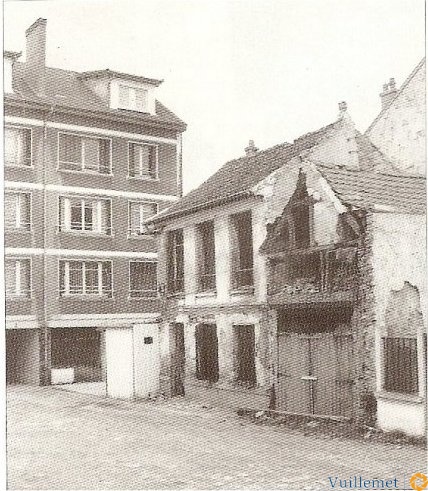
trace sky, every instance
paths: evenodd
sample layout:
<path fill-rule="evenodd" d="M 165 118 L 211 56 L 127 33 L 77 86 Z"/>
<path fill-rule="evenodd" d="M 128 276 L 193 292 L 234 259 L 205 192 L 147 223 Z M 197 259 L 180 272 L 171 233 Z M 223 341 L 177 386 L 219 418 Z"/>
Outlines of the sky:
<path fill-rule="evenodd" d="M 424 55 L 425 6 L 423 0 L 115 0 L 6 0 L 4 4 L 4 49 L 25 52 L 25 31 L 39 16 L 48 19 L 47 65 L 79 71 L 106 68 L 165 80 L 156 97 L 188 124 L 184 137 L 183 160 L 185 193 L 197 186 L 227 161 L 243 155 L 250 138 L 260 150 L 285 141 L 291 142 L 299 136 L 336 120 L 339 101 L 347 101 L 348 110 L 358 129 L 364 131 L 380 110 L 379 92 L 390 77 L 395 77 L 399 87 Z"/>

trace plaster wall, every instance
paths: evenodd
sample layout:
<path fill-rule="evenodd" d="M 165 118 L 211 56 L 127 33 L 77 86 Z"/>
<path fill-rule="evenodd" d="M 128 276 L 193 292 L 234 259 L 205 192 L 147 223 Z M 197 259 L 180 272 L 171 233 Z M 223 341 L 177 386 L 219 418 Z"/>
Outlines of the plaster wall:
<path fill-rule="evenodd" d="M 416 174 L 426 175 L 426 138 L 425 121 L 426 117 L 425 72 L 425 62 L 419 66 L 416 72 L 386 110 L 382 112 L 369 129 L 367 133 L 372 141 L 393 163 L 395 167 L 401 171 Z"/>
<path fill-rule="evenodd" d="M 107 395 L 114 398 L 129 399 L 134 398 L 134 371 L 133 348 L 133 327 L 125 328 L 112 328 L 106 329 L 105 335 L 106 361 L 107 374 L 106 378 L 107 386 Z"/>

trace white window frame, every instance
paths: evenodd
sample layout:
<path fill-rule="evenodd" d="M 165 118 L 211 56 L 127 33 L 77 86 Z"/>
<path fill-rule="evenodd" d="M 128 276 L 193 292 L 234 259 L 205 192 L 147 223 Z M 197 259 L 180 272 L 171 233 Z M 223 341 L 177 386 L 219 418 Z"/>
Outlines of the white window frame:
<path fill-rule="evenodd" d="M 158 298 L 158 279 L 157 275 L 158 271 L 158 261 L 148 260 L 133 259 L 128 261 L 128 277 L 129 281 L 128 294 L 128 298 L 131 300 L 146 300 L 148 299 L 153 300 Z M 156 264 L 156 286 L 155 290 L 135 290 L 137 291 L 146 292 L 154 291 L 156 295 L 152 296 L 146 296 L 144 295 L 135 297 L 131 296 L 131 282 L 131 263 L 151 263 Z"/>
<path fill-rule="evenodd" d="M 96 134 L 92 134 L 86 133 L 84 134 L 65 131 L 58 131 L 57 136 L 57 170 L 63 172 L 77 173 L 78 174 L 85 173 L 94 175 L 109 176 L 113 176 L 112 161 L 112 138 L 104 136 L 100 136 Z M 86 168 L 84 167 L 85 161 L 85 145 L 81 145 L 81 161 L 79 170 L 72 169 L 68 169 L 64 168 L 61 164 L 69 164 L 78 165 L 74 162 L 66 162 L 60 160 L 60 139 L 61 135 L 78 137 L 81 139 L 92 139 L 108 141 L 109 143 L 109 172 L 105 173 Z M 98 148 L 98 167 L 100 158 L 99 147 Z"/>
<path fill-rule="evenodd" d="M 131 179 L 144 180 L 151 181 L 155 181 L 159 180 L 159 144 L 151 143 L 143 141 L 137 141 L 127 140 L 128 152 L 128 178 Z M 155 147 L 155 170 L 154 177 L 148 177 L 141 174 L 133 176 L 130 173 L 131 164 L 130 160 L 131 154 L 130 150 L 131 144 L 140 146 L 144 146 Z M 142 170 L 142 165 L 140 161 L 140 169 L 140 173 Z"/>
<path fill-rule="evenodd" d="M 110 198 L 94 196 L 95 197 L 76 195 L 58 195 L 58 231 L 62 232 L 82 234 L 106 236 L 111 237 L 113 234 L 112 226 L 113 218 L 113 212 L 112 199 Z M 97 209 L 96 213 L 97 215 L 98 229 L 90 230 L 84 230 L 84 213 L 85 201 L 97 202 Z M 82 218 L 81 229 L 75 229 L 71 228 L 71 201 L 80 200 L 82 208 Z M 104 201 L 109 203 L 110 213 L 110 218 L 107 230 L 103 231 L 101 227 L 102 208 L 100 203 Z M 61 224 L 61 217 L 63 218 L 63 222 Z M 62 210 L 62 203 L 64 207 Z"/>
<path fill-rule="evenodd" d="M 32 230 L 33 219 L 32 214 L 32 192 L 14 191 L 9 189 L 5 189 L 5 194 L 15 195 L 19 197 L 18 198 L 15 203 L 16 208 L 15 211 L 16 218 L 15 221 L 15 227 L 7 228 L 5 222 L 5 231 L 18 231 L 31 232 Z M 21 213 L 20 200 L 22 195 L 27 196 L 28 200 L 29 210 L 28 209 L 29 219 L 28 228 L 24 226 L 21 226 Z"/>
<path fill-rule="evenodd" d="M 128 110 L 135 111 L 143 113 L 150 113 L 149 106 L 149 101 L 150 93 L 148 88 L 138 85 L 127 83 L 119 82 L 117 92 L 118 90 L 117 98 L 118 104 L 118 108 Z M 131 100 L 131 93 L 129 93 L 129 101 L 128 105 L 122 105 L 120 101 L 120 93 L 122 88 L 134 92 L 134 101 Z M 145 104 L 143 108 L 138 108 L 136 102 L 137 98 L 135 93 L 138 89 L 145 92 Z"/>
<path fill-rule="evenodd" d="M 64 298 L 76 298 L 86 297 L 91 298 L 112 299 L 114 298 L 113 275 L 113 261 L 109 260 L 102 260 L 91 258 L 77 259 L 71 258 L 66 259 L 58 259 L 58 283 L 59 297 Z M 82 264 L 82 293 L 70 293 L 70 284 L 69 280 L 70 266 L 70 262 L 78 262 Z M 88 262 L 93 262 L 97 263 L 98 279 L 98 293 L 86 293 L 86 287 L 85 264 Z M 102 281 L 103 273 L 103 263 L 110 263 L 111 287 L 110 294 L 104 294 Z M 62 292 L 60 287 L 61 283 L 61 262 L 64 262 L 64 292 Z"/>
<path fill-rule="evenodd" d="M 9 124 L 5 124 L 5 129 L 8 128 L 12 128 L 23 130 L 28 130 L 30 133 L 30 165 L 21 164 L 17 163 L 6 163 L 6 159 L 4 158 L 4 166 L 10 168 L 17 168 L 30 169 L 34 168 L 34 164 L 33 159 L 34 161 L 33 140 L 33 129 L 32 127 L 24 126 Z M 4 147 L 4 153 L 5 149 Z M 5 158 L 5 152 L 4 155 Z"/>
<path fill-rule="evenodd" d="M 32 257 L 9 257 L 5 256 L 5 261 L 15 261 L 15 270 L 16 274 L 15 279 L 15 293 L 8 296 L 5 287 L 5 295 L 7 300 L 26 299 L 32 299 L 32 294 L 33 290 L 32 285 Z M 21 262 L 28 261 L 29 267 L 29 289 L 27 294 L 25 294 L 25 290 L 21 289 Z"/>
<path fill-rule="evenodd" d="M 133 237 L 146 236 L 150 234 L 145 230 L 144 219 L 142 209 L 144 205 L 156 205 L 156 215 L 159 211 L 159 204 L 156 202 L 137 200 L 128 200 L 128 238 Z M 139 229 L 138 233 L 134 232 L 131 227 L 131 210 L 132 204 L 140 204 Z"/>

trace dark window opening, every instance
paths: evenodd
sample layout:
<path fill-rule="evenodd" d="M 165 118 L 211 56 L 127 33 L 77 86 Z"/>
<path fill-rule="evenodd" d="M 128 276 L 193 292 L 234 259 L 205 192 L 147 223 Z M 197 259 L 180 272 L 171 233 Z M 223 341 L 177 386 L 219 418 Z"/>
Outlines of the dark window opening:
<path fill-rule="evenodd" d="M 195 335 L 196 349 L 196 378 L 200 380 L 206 380 L 212 382 L 217 382 L 219 378 L 218 351 L 218 347 L 217 330 L 215 325 L 205 324 L 201 324 L 196 327 Z"/>
<path fill-rule="evenodd" d="M 157 298 L 157 262 L 133 261 L 130 264 L 130 288 L 129 293 L 131 298 Z"/>
<path fill-rule="evenodd" d="M 417 342 L 416 338 L 390 338 L 383 338 L 384 362 L 384 389 L 388 391 L 401 393 L 414 394 L 418 392 L 418 374 L 417 351 Z"/>
<path fill-rule="evenodd" d="M 241 325 L 239 326 L 234 326 L 234 331 L 236 354 L 236 378 L 237 382 L 245 384 L 251 387 L 256 385 L 255 353 L 255 341 L 254 326 L 250 325 Z"/>
<path fill-rule="evenodd" d="M 302 248 L 310 246 L 310 219 L 309 206 L 304 203 L 300 203 L 292 206 L 291 210 L 291 214 L 293 219 L 294 231 L 294 240 L 296 248 Z"/>
<path fill-rule="evenodd" d="M 170 232 L 168 238 L 168 291 L 171 293 L 179 293 L 184 291 L 184 253 L 183 230 L 181 229 Z"/>
<path fill-rule="evenodd" d="M 199 279 L 198 283 L 199 291 L 210 291 L 215 290 L 216 285 L 215 264 L 215 247 L 214 224 L 213 220 L 203 223 L 198 226 L 198 241 L 199 245 L 198 249 L 199 259 Z"/>
<path fill-rule="evenodd" d="M 232 216 L 232 235 L 231 239 L 232 245 L 232 272 L 233 288 L 240 288 L 253 285 L 253 247 L 252 220 L 251 211 L 247 211 Z"/>

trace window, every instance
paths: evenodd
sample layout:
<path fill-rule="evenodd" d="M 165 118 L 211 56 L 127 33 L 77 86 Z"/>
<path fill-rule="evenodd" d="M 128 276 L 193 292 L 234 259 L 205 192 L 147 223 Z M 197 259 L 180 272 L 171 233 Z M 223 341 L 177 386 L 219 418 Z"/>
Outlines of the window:
<path fill-rule="evenodd" d="M 184 292 L 184 253 L 183 230 L 181 229 L 169 233 L 168 240 L 168 291 L 172 293 Z"/>
<path fill-rule="evenodd" d="M 110 261 L 60 261 L 60 296 L 77 295 L 89 295 L 112 298 L 112 270 Z"/>
<path fill-rule="evenodd" d="M 32 166 L 31 136 L 31 130 L 26 128 L 10 127 L 5 127 L 5 165 L 26 166 Z"/>
<path fill-rule="evenodd" d="M 60 197 L 60 202 L 59 227 L 60 231 L 71 231 L 90 232 L 108 235 L 111 235 L 111 201 L 107 199 L 76 198 Z"/>
<path fill-rule="evenodd" d="M 129 177 L 136 177 L 148 179 L 157 179 L 158 153 L 158 148 L 156 145 L 135 143 L 130 142 L 128 147 L 129 155 Z"/>
<path fill-rule="evenodd" d="M 111 173 L 111 157 L 110 140 L 106 139 L 90 137 L 84 137 L 77 135 L 59 133 L 59 168 L 69 170 L 107 174 Z"/>
<path fill-rule="evenodd" d="M 158 213 L 158 207 L 157 203 L 137 202 L 128 202 L 128 234 L 133 236 L 146 234 L 148 233 L 147 228 L 144 223 L 147 219 Z"/>
<path fill-rule="evenodd" d="M 30 230 L 31 226 L 31 201 L 30 194 L 18 192 L 6 192 L 4 205 L 5 215 L 5 228 L 8 230 L 14 229 L 23 230 Z"/>
<path fill-rule="evenodd" d="M 134 87 L 123 85 L 119 85 L 119 107 L 124 109 L 133 110 L 141 112 L 148 112 L 148 91 L 142 88 Z"/>
<path fill-rule="evenodd" d="M 199 281 L 198 283 L 199 291 L 207 291 L 214 290 L 216 286 L 215 263 L 215 246 L 214 225 L 214 221 L 207 221 L 197 226 L 198 238 L 199 270 Z"/>
<path fill-rule="evenodd" d="M 232 216 L 231 219 L 232 224 L 231 231 L 232 259 L 232 285 L 234 289 L 239 288 L 253 286 L 253 248 L 252 225 L 252 219 L 250 210 Z"/>
<path fill-rule="evenodd" d="M 7 298 L 29 298 L 31 295 L 31 264 L 30 259 L 5 259 L 5 273 L 6 295 Z"/>
<path fill-rule="evenodd" d="M 418 373 L 417 350 L 417 338 L 405 338 L 389 337 L 383 339 L 384 361 L 384 389 L 388 391 L 401 393 L 414 394 L 418 392 Z"/>
<path fill-rule="evenodd" d="M 130 261 L 130 298 L 155 298 L 157 295 L 157 262 L 134 261 Z"/>

